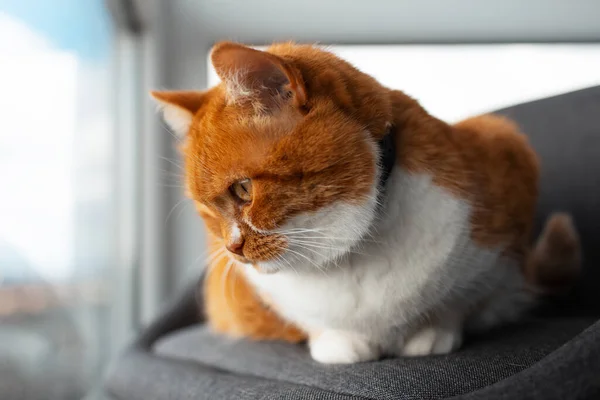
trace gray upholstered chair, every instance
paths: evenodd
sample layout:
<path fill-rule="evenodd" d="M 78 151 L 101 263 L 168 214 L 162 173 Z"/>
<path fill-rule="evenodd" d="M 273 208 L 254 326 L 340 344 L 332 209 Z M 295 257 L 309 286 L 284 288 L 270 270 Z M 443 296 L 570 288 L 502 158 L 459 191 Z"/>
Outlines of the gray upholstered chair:
<path fill-rule="evenodd" d="M 304 347 L 278 343 L 257 343 L 237 341 L 213 335 L 203 326 L 194 287 L 143 332 L 115 364 L 105 383 L 104 391 L 107 397 L 123 400 L 180 399 L 411 399 L 600 399 L 600 283 L 600 86 L 516 106 L 498 111 L 516 120 L 527 134 L 542 159 L 542 186 L 537 219 L 539 225 L 552 210 L 564 210 L 572 213 L 581 235 L 584 252 L 584 272 L 580 282 L 569 298 L 548 304 L 519 323 L 469 340 L 461 350 L 451 355 L 420 358 L 399 358 L 346 366 L 324 366 L 312 361 Z"/>

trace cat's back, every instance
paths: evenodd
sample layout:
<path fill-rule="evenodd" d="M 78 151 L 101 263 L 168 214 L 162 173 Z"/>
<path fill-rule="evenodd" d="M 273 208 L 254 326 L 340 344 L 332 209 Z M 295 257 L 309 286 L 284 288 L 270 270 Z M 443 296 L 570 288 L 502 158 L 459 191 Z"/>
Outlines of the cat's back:
<path fill-rule="evenodd" d="M 509 119 L 498 115 L 487 114 L 469 118 L 453 125 L 456 137 L 463 142 L 465 153 L 472 158 L 479 157 L 478 164 L 489 168 L 492 174 L 494 169 L 498 174 L 516 172 L 522 173 L 529 170 L 532 175 L 530 179 L 537 180 L 538 164 L 537 158 L 526 137 L 520 130 L 516 123 Z"/>
<path fill-rule="evenodd" d="M 475 206 L 472 218 L 473 239 L 486 246 L 494 246 L 500 243 L 506 243 L 508 251 L 519 254 L 523 253 L 528 244 L 537 199 L 539 174 L 538 159 L 527 139 L 514 122 L 501 116 L 489 114 L 466 119 L 453 126 L 455 140 L 462 145 L 458 148 L 465 160 L 465 165 L 470 172 L 467 176 L 469 182 L 470 202 Z"/>

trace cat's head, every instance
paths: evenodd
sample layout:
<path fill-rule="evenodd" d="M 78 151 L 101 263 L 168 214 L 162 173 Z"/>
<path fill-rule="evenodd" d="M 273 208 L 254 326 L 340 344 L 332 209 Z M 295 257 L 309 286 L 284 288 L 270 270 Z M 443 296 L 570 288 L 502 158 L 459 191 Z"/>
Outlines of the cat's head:
<path fill-rule="evenodd" d="M 162 107 L 166 122 L 182 137 L 188 195 L 194 200 L 211 233 L 237 261 L 254 264 L 259 271 L 272 272 L 283 269 L 322 268 L 324 263 L 348 252 L 369 230 L 376 215 L 379 170 L 377 141 L 383 136 L 391 120 L 390 93 L 373 79 L 331 54 L 318 48 L 287 43 L 272 46 L 265 52 L 232 43 L 220 43 L 213 48 L 211 60 L 222 82 L 209 90 L 201 92 L 153 92 Z"/>

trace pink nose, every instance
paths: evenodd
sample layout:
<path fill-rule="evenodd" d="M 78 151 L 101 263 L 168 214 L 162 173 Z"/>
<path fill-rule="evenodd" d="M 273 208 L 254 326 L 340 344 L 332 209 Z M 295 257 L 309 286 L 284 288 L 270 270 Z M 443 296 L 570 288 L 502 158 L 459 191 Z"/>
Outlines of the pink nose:
<path fill-rule="evenodd" d="M 244 255 L 243 252 L 244 240 L 240 240 L 226 245 L 227 250 L 228 250 L 232 253 L 242 256 Z"/>

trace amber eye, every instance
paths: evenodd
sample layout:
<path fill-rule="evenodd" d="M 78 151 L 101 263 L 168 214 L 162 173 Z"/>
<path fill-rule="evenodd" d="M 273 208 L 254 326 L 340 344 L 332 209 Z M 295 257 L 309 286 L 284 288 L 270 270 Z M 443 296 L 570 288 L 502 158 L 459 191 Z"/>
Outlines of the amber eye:
<path fill-rule="evenodd" d="M 244 202 L 250 202 L 252 199 L 252 181 L 249 179 L 245 179 L 234 183 L 230 188 L 230 192 L 238 199 Z"/>

